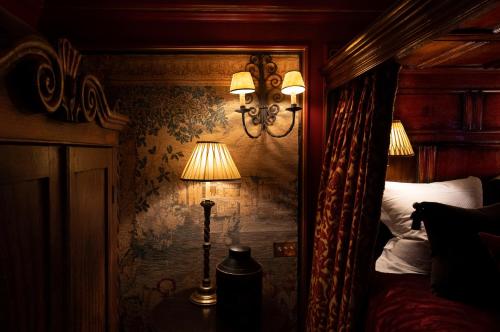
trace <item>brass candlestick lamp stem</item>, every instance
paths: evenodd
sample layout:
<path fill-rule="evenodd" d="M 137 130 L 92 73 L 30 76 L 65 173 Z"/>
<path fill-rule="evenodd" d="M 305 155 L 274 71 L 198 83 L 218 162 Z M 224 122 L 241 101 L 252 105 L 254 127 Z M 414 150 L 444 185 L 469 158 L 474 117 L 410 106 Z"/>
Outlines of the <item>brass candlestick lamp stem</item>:
<path fill-rule="evenodd" d="M 190 297 L 191 302 L 198 305 L 212 305 L 216 304 L 216 289 L 212 284 L 210 278 L 210 250 L 211 246 L 210 241 L 210 221 L 211 209 L 216 203 L 210 200 L 203 200 L 200 204 L 204 209 L 204 242 L 202 246 L 204 251 L 203 270 L 203 278 L 201 283 L 199 287 L 194 291 Z"/>
<path fill-rule="evenodd" d="M 203 182 L 208 186 L 207 182 L 239 180 L 241 177 L 231 156 L 225 144 L 217 142 L 205 141 L 200 141 L 196 143 L 195 148 L 188 161 L 181 176 L 181 180 Z M 204 208 L 203 249 L 203 278 L 200 285 L 190 297 L 190 301 L 197 305 L 208 306 L 216 304 L 217 301 L 215 288 L 210 279 L 210 251 L 211 247 L 210 238 L 210 221 L 211 209 L 215 204 L 212 200 L 205 199 L 199 204 Z M 208 197 L 208 187 L 206 193 Z"/>

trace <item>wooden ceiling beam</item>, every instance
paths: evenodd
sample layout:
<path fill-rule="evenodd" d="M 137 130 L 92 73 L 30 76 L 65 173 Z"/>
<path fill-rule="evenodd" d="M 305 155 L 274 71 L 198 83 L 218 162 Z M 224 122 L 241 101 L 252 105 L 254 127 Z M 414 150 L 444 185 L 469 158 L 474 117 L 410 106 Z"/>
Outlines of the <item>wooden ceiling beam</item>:
<path fill-rule="evenodd" d="M 449 34 L 442 37 L 436 38 L 435 41 L 452 41 L 473 42 L 491 42 L 500 41 L 500 34 L 496 33 L 482 33 L 480 34 Z"/>
<path fill-rule="evenodd" d="M 460 44 L 447 50 L 447 51 L 436 54 L 428 59 L 418 64 L 416 67 L 420 69 L 425 68 L 431 67 L 447 62 L 452 59 L 455 59 L 459 57 L 484 45 L 488 44 L 488 42 L 465 42 L 467 43 Z"/>
<path fill-rule="evenodd" d="M 328 88 L 332 89 L 345 83 L 362 74 L 389 59 L 401 54 L 405 54 L 431 39 L 441 35 L 453 29 L 463 20 L 474 16 L 499 3 L 494 0 L 428 0 L 424 1 L 402 0 L 393 6 L 384 14 L 367 30 L 359 35 L 331 57 L 323 68 Z"/>
<path fill-rule="evenodd" d="M 483 64 L 483 68 L 486 69 L 499 69 L 500 67 L 500 59 L 498 60 L 494 60 L 490 62 Z"/>

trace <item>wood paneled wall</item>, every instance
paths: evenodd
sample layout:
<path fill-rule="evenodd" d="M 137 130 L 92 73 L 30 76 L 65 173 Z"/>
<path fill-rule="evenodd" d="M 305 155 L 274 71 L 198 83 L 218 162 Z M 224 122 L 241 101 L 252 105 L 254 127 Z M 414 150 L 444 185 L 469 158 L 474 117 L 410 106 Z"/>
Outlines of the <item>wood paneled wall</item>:
<path fill-rule="evenodd" d="M 0 153 L 2 157 L 0 164 L 0 225 L 2 229 L 0 236 L 0 322 L 3 331 L 63 331 L 62 324 L 63 318 L 59 316 L 63 309 L 62 279 L 63 255 L 59 230 L 62 228 L 62 218 L 59 188 L 62 180 L 57 168 L 57 148 L 46 146 L 12 146 L 0 144 Z"/>
<path fill-rule="evenodd" d="M 399 88 L 396 100 L 394 118 L 402 120 L 417 156 L 409 158 L 391 157 L 387 176 L 388 180 L 411 182 L 427 182 L 459 178 L 473 175 L 487 178 L 500 174 L 500 70 L 475 70 L 453 69 L 414 70 L 401 70 Z"/>
<path fill-rule="evenodd" d="M 67 40 L 60 40 L 57 50 L 0 7 L 0 31 L 5 32 L 0 51 L 0 227 L 0 331 L 60 331 L 111 332 L 118 331 L 117 216 L 117 205 L 113 195 L 116 185 L 118 164 L 116 158 L 119 131 L 127 125 L 128 117 L 114 113 L 109 107 L 105 93 L 96 77 L 80 70 L 80 55 Z"/>

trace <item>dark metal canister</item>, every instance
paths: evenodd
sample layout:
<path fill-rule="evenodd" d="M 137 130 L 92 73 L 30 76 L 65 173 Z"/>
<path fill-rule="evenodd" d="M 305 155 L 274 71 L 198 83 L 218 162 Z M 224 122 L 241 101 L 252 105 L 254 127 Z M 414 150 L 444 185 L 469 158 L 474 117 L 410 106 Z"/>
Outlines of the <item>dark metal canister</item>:
<path fill-rule="evenodd" d="M 222 330 L 246 331 L 256 331 L 260 330 L 261 311 L 262 303 L 262 268 L 260 264 L 251 257 L 251 249 L 246 246 L 240 246 L 238 245 L 229 247 L 229 254 L 217 267 L 216 273 L 217 291 L 217 315 L 218 325 L 227 327 Z"/>

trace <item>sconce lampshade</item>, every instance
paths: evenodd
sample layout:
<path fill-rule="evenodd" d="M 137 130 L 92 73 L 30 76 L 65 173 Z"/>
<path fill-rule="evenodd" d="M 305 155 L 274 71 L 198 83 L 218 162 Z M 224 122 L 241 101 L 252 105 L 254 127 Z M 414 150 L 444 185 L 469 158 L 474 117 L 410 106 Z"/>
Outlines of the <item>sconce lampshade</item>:
<path fill-rule="evenodd" d="M 181 180 L 198 181 L 219 181 L 236 180 L 241 178 L 240 174 L 225 144 L 217 142 L 199 141 L 196 145 L 194 150 L 185 167 L 181 176 Z"/>
<path fill-rule="evenodd" d="M 233 73 L 230 89 L 230 93 L 233 94 L 240 94 L 253 93 L 255 90 L 255 86 L 250 72 L 238 72 L 234 74 Z"/>
<path fill-rule="evenodd" d="M 284 94 L 289 95 L 296 95 L 304 92 L 305 90 L 305 86 L 301 73 L 298 71 L 290 71 L 285 74 L 285 75 L 283 80 L 281 92 Z"/>
<path fill-rule="evenodd" d="M 392 125 L 390 137 L 389 155 L 396 156 L 413 156 L 414 152 L 408 137 L 400 120 L 393 120 Z"/>

